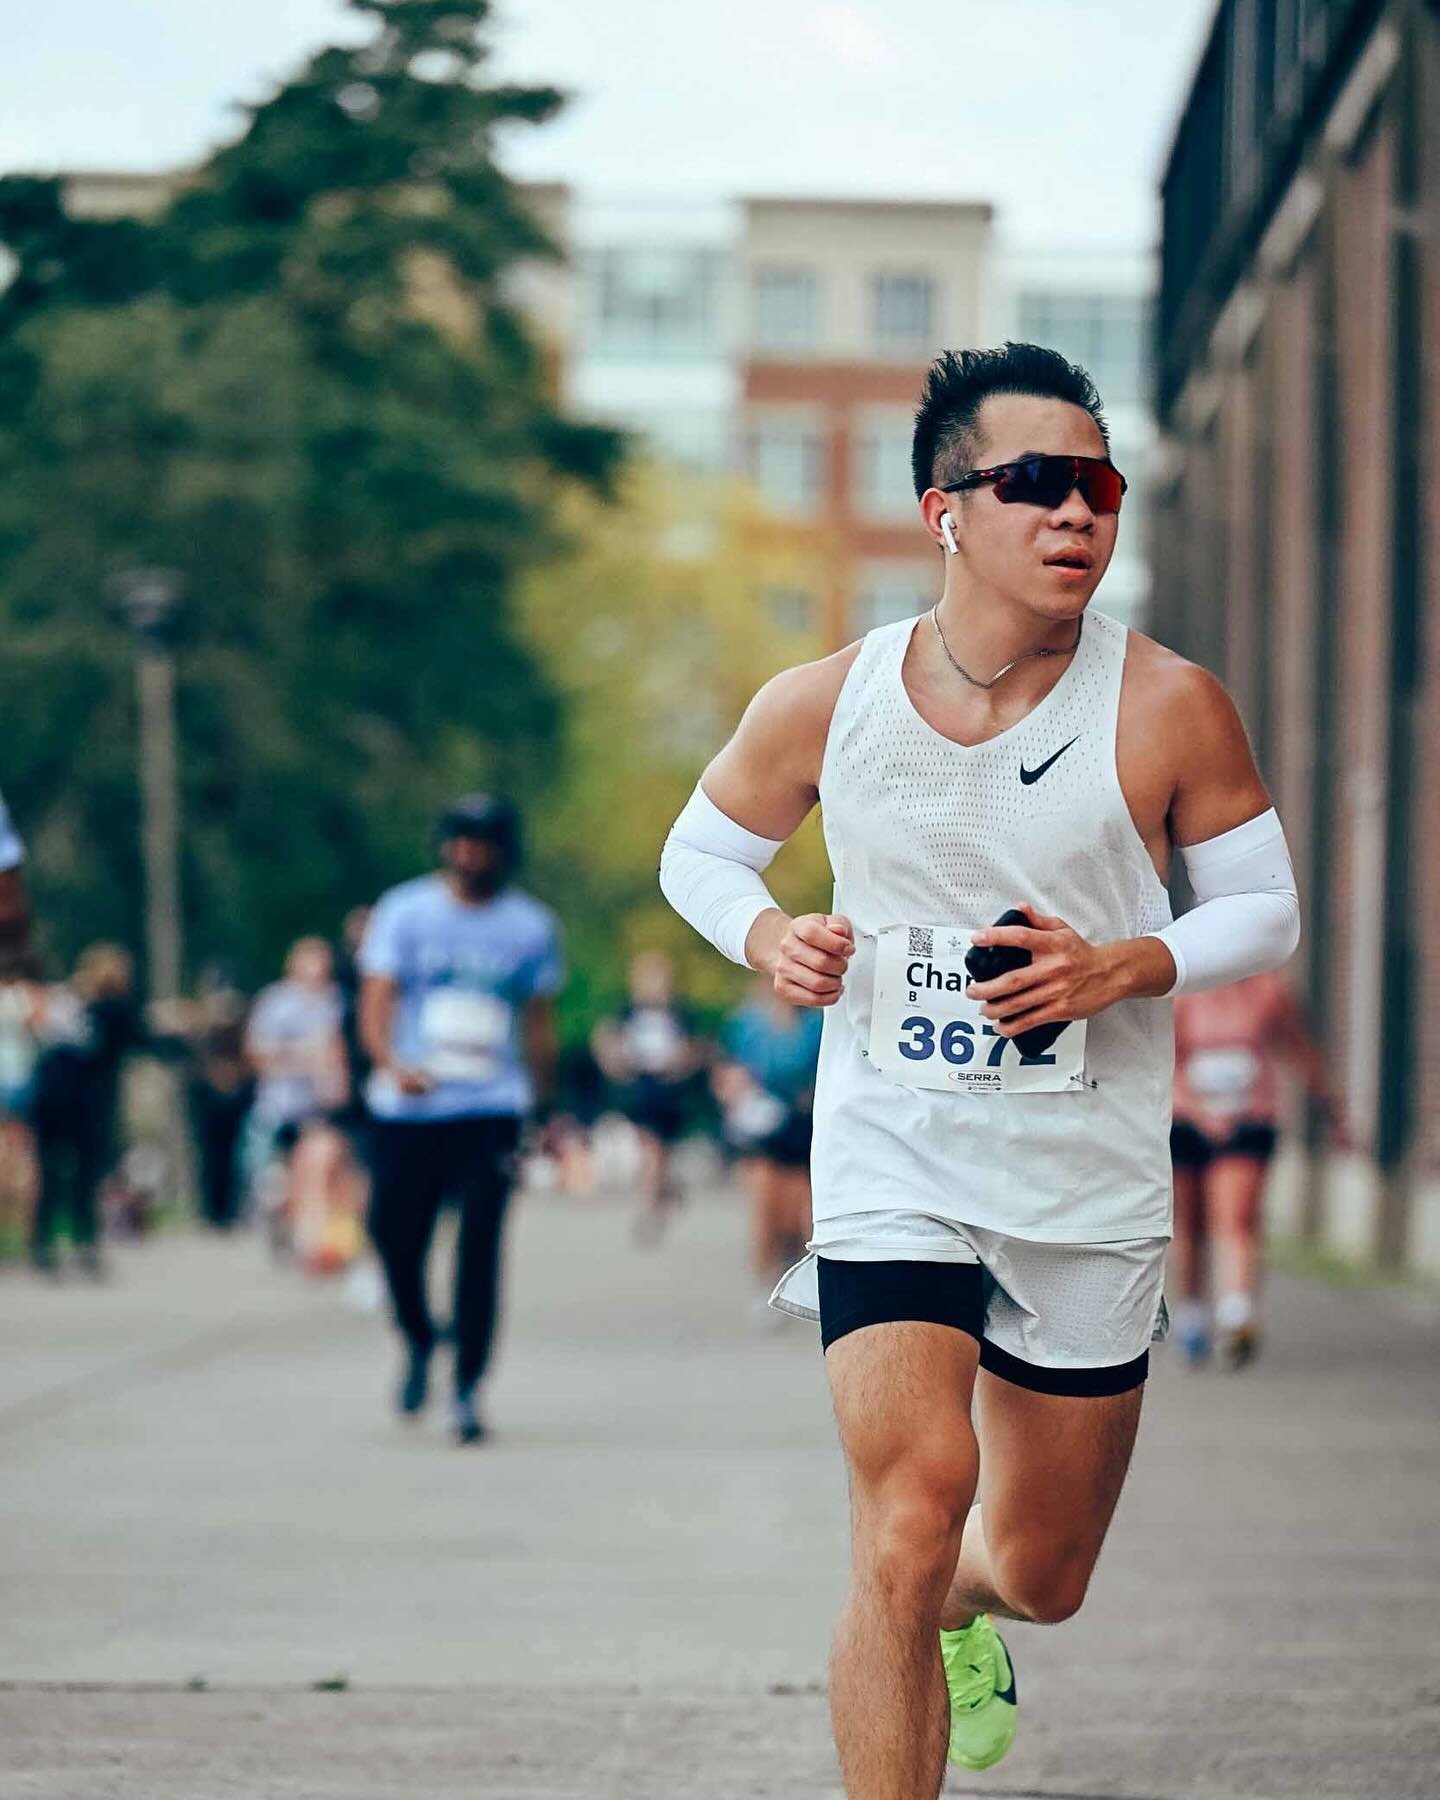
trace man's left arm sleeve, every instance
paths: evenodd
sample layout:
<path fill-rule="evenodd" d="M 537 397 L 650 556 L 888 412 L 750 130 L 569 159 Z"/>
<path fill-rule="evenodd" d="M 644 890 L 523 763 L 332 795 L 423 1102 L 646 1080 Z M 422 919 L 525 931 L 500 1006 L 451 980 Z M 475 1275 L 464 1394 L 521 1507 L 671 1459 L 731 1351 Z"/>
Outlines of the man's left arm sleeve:
<path fill-rule="evenodd" d="M 1280 966 L 1293 955 L 1300 938 L 1300 908 L 1293 867 L 1278 814 L 1272 809 L 1212 839 L 1183 848 L 1180 852 L 1197 904 L 1170 925 L 1152 934 L 1168 945 L 1178 976 L 1167 997 L 1216 988 Z"/>

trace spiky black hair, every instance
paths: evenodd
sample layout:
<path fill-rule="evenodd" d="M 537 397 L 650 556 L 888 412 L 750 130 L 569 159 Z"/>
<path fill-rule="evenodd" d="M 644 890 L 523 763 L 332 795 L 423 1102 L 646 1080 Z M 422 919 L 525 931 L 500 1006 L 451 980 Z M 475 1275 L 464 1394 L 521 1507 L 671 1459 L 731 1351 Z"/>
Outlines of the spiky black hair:
<path fill-rule="evenodd" d="M 1098 392 L 1089 374 L 1056 351 L 1038 345 L 1008 341 L 1000 348 L 945 351 L 930 367 L 915 418 L 912 452 L 912 472 L 917 500 L 930 486 L 957 479 L 974 466 L 980 449 L 979 416 L 985 400 L 997 394 L 1016 394 L 1058 399 L 1081 407 L 1094 419 L 1108 452 L 1109 433 Z"/>

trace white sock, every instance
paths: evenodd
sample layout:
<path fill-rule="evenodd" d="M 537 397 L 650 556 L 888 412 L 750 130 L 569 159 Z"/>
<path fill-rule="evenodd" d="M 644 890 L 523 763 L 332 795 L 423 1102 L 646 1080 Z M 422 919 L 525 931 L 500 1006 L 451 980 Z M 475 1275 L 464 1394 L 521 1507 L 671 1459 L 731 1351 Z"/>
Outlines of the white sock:
<path fill-rule="evenodd" d="M 1236 1331 L 1244 1329 L 1252 1324 L 1254 1319 L 1254 1302 L 1252 1296 L 1239 1292 L 1223 1295 L 1216 1305 L 1216 1321 L 1220 1329 L 1226 1331 Z"/>
<path fill-rule="evenodd" d="M 1209 1309 L 1205 1302 L 1194 1299 L 1182 1299 L 1177 1301 L 1174 1313 L 1174 1324 L 1177 1335 L 1183 1338 L 1195 1337 L 1207 1333 L 1209 1328 Z"/>

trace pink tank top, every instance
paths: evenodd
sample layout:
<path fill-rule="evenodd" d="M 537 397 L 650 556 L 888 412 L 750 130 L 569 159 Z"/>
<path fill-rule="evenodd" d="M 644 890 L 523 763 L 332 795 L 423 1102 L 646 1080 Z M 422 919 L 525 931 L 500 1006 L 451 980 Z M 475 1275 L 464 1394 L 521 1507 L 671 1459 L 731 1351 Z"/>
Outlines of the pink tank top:
<path fill-rule="evenodd" d="M 1279 1029 L 1289 1006 L 1287 991 L 1278 973 L 1261 974 L 1220 989 L 1176 998 L 1174 1015 L 1176 1046 L 1174 1116 L 1212 1135 L 1224 1135 L 1241 1119 L 1275 1123 L 1278 1113 L 1280 1094 L 1277 1072 Z"/>

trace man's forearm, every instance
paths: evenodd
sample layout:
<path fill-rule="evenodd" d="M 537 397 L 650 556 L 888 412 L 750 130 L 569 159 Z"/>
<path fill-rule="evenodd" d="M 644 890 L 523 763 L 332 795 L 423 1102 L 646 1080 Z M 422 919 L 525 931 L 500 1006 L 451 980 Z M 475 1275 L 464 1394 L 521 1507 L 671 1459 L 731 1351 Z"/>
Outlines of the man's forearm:
<path fill-rule="evenodd" d="M 1111 1004 L 1126 999 L 1164 996 L 1170 992 L 1176 981 L 1176 962 L 1164 941 L 1154 935 L 1116 941 L 1100 947 L 1113 993 Z"/>

